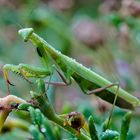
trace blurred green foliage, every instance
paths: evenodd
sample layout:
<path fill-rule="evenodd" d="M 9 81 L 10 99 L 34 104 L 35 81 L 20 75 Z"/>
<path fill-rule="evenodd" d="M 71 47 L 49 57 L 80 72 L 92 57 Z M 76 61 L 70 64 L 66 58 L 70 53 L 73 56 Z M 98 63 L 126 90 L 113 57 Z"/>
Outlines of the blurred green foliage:
<path fill-rule="evenodd" d="M 28 44 L 23 44 L 22 40 L 18 37 L 17 32 L 20 28 L 27 27 L 33 27 L 38 34 L 44 38 L 57 49 L 66 54 L 75 58 L 80 62 L 96 71 L 113 82 L 120 82 L 121 87 L 140 98 L 140 85 L 139 87 L 140 79 L 140 61 L 139 63 L 140 55 L 140 21 L 139 17 L 140 1 L 114 0 L 85 0 L 42 0 L 43 1 L 35 0 L 26 1 L 10 0 L 12 1 L 4 0 L 0 2 L 0 69 L 0 95 L 5 96 L 7 92 L 6 84 L 3 77 L 2 70 L 3 64 L 9 63 L 13 64 L 24 63 L 39 65 L 40 64 L 35 51 L 30 47 L 23 47 Z M 80 91 L 75 83 L 69 87 L 59 88 L 49 87 L 49 97 L 58 113 L 67 113 L 77 109 L 84 114 L 87 119 L 90 115 L 94 116 L 94 120 L 98 131 L 101 131 L 99 127 L 109 114 L 110 109 L 110 105 L 109 105 L 94 97 L 79 94 Z M 9 77 L 12 83 L 16 84 L 16 87 L 11 87 L 11 93 L 20 96 L 25 99 L 28 99 L 31 88 L 22 78 L 17 75 L 9 73 Z M 139 121 L 139 110 L 135 111 L 133 116 L 128 139 L 131 140 L 138 140 L 140 137 L 139 133 L 140 127 L 137 125 Z M 14 129 L 0 136 L 0 139 L 15 139 L 24 139 L 26 132 L 18 129 Z M 112 120 L 112 129 L 120 130 L 121 119 L 125 112 L 117 108 L 115 108 L 114 114 Z M 24 118 L 25 114 L 14 112 L 11 117 L 19 117 L 23 116 L 24 119 L 28 121 L 28 117 Z M 54 75 L 52 80 L 56 81 L 59 80 L 58 75 Z M 77 88 L 73 88 L 74 85 Z"/>

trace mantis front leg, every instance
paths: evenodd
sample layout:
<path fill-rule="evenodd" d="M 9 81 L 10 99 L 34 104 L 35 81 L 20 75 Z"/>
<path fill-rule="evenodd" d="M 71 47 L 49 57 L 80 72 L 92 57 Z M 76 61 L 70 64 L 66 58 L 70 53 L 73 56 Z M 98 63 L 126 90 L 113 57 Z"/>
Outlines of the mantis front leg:
<path fill-rule="evenodd" d="M 8 77 L 8 71 L 12 71 L 12 72 L 17 74 L 19 75 L 29 83 L 32 84 L 32 82 L 27 78 L 44 78 L 48 76 L 51 76 L 53 73 L 53 71 L 50 71 L 44 68 L 37 67 L 26 64 L 13 65 L 11 64 L 5 64 L 3 67 L 4 78 L 5 78 L 7 84 L 8 94 L 10 93 L 10 89 L 9 85 L 10 85 L 14 86 L 15 85 L 11 83 Z M 61 82 L 46 82 L 48 84 L 56 85 L 60 86 L 65 85 L 69 85 L 71 83 L 71 79 L 70 79 L 67 81 L 65 77 L 61 74 L 61 73 L 60 71 L 53 67 L 57 71 L 61 78 L 64 82 L 63 83 Z"/>
<path fill-rule="evenodd" d="M 8 72 L 6 71 L 11 71 L 19 75 L 24 79 L 31 84 L 31 81 L 28 80 L 28 78 L 43 78 L 51 75 L 51 72 L 46 69 L 38 67 L 33 66 L 26 64 L 13 65 L 11 64 L 7 64 L 3 66 L 3 70 L 4 76 L 5 79 L 7 84 L 8 93 L 9 95 L 10 91 L 9 85 L 13 85 L 10 81 L 8 77 Z"/>

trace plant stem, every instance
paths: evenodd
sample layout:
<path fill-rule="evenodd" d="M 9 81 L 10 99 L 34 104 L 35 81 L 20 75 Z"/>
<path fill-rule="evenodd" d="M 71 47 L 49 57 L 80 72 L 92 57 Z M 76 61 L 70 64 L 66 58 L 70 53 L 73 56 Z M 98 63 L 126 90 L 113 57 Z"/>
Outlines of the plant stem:
<path fill-rule="evenodd" d="M 12 95 L 8 95 L 8 96 L 1 98 L 0 99 L 0 108 L 1 106 L 0 113 L 0 133 L 2 128 L 4 124 L 4 123 L 7 118 L 9 114 L 12 110 L 11 105 L 13 103 L 17 104 L 22 103 L 26 103 L 26 101 L 16 96 Z"/>
<path fill-rule="evenodd" d="M 53 108 L 48 99 L 47 95 L 45 95 L 45 85 L 44 81 L 39 79 L 40 80 L 37 80 L 38 85 L 39 89 L 39 92 L 37 93 L 32 91 L 30 92 L 32 96 L 37 102 L 37 104 L 38 104 L 41 111 L 48 119 L 55 123 L 59 125 L 64 129 L 71 133 L 72 134 L 76 137 L 77 137 L 78 140 L 91 140 L 90 137 L 89 137 L 82 133 L 83 132 L 78 133 L 78 131 L 67 125 L 64 125 L 65 119 L 63 119 L 56 114 Z"/>
<path fill-rule="evenodd" d="M 132 117 L 132 112 L 127 112 L 123 118 L 121 126 L 120 136 L 120 140 L 126 140 L 127 139 L 128 131 L 130 126 L 130 122 Z"/>
<path fill-rule="evenodd" d="M 3 110 L 1 111 L 0 112 L 0 133 L 1 131 L 1 130 L 3 126 L 6 119 L 11 111 L 12 110 Z"/>

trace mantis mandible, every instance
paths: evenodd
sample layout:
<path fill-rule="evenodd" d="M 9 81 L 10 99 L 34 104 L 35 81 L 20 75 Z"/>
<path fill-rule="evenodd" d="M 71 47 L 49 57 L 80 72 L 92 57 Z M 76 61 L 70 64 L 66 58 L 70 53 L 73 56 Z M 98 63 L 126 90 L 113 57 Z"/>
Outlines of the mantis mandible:
<path fill-rule="evenodd" d="M 93 94 L 112 104 L 114 103 L 115 96 L 118 86 L 118 84 L 114 84 L 99 75 L 86 67 L 65 55 L 55 49 L 50 45 L 42 38 L 36 34 L 32 28 L 24 28 L 20 30 L 19 31 L 20 36 L 21 35 L 25 42 L 29 41 L 30 40 L 36 48 L 38 54 L 44 67 L 42 68 L 38 68 L 24 64 L 20 64 L 16 66 L 14 65 L 7 64 L 3 67 L 5 78 L 6 79 L 8 84 L 11 84 L 8 79 L 7 70 L 10 70 L 19 74 L 23 76 L 25 79 L 29 77 L 38 77 L 36 78 L 46 77 L 52 75 L 53 71 L 56 70 L 66 85 L 70 84 L 72 80 L 75 80 L 85 94 L 89 94 L 87 95 Z M 135 97 L 131 95 L 127 92 L 121 88 L 119 88 L 118 93 L 118 97 L 117 97 L 115 105 L 119 106 L 119 107 L 128 109 L 132 109 L 135 107 L 140 105 L 140 100 Z"/>

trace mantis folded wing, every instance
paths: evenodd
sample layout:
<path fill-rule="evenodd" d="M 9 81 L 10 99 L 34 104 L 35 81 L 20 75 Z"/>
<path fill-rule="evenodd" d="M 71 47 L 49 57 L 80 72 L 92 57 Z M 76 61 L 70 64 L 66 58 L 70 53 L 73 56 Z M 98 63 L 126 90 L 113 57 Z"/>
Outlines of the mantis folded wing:
<path fill-rule="evenodd" d="M 60 52 L 55 49 L 50 45 L 43 39 L 36 34 L 35 34 L 33 29 L 31 28 L 27 28 L 19 30 L 19 34 L 20 34 L 26 43 L 29 39 L 35 46 L 38 54 L 44 66 L 43 70 L 47 73 L 44 73 L 44 77 L 52 74 L 53 72 L 54 66 L 56 67 L 58 72 L 62 78 L 63 80 L 67 85 L 71 83 L 71 79 L 74 79 L 80 87 L 85 94 L 89 94 L 87 93 L 93 94 L 93 93 L 104 100 L 113 104 L 114 103 L 115 95 L 117 90 L 117 86 L 109 81 L 105 79 L 96 73 L 77 62 L 75 60 L 64 55 Z M 119 88 L 118 93 L 118 97 L 117 97 L 115 105 L 116 105 L 122 108 L 132 109 L 135 107 L 140 105 L 140 100 L 135 97 L 131 95 L 127 92 L 121 88 Z M 28 73 L 35 73 L 35 77 L 43 76 L 43 74 L 39 71 L 34 71 L 35 69 L 31 72 L 33 68 L 29 69 L 31 69 L 27 71 L 30 72 Z M 95 92 L 94 89 L 98 89 L 96 88 L 100 88 L 99 92 Z M 29 76 L 24 76 L 27 77 Z"/>

